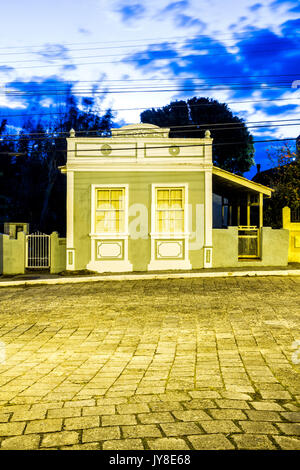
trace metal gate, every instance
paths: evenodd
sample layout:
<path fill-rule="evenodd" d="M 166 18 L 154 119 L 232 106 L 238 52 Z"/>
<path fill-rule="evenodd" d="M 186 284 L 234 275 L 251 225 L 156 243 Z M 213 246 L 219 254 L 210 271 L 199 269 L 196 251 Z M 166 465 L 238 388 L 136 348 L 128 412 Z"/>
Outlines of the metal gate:
<path fill-rule="evenodd" d="M 26 236 L 26 268 L 35 269 L 46 269 L 50 267 L 50 235 L 45 234 L 38 231 L 34 233 Z"/>

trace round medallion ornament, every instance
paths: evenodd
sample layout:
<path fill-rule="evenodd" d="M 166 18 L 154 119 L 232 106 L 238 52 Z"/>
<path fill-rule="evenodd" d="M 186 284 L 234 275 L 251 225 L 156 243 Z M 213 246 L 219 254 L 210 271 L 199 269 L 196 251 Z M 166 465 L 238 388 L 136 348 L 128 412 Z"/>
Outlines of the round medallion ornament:
<path fill-rule="evenodd" d="M 169 154 L 172 156 L 177 156 L 180 152 L 180 148 L 177 146 L 173 146 L 169 147 Z"/>
<path fill-rule="evenodd" d="M 101 148 L 101 153 L 106 156 L 110 155 L 112 151 L 112 149 L 110 145 L 108 144 L 103 144 Z"/>

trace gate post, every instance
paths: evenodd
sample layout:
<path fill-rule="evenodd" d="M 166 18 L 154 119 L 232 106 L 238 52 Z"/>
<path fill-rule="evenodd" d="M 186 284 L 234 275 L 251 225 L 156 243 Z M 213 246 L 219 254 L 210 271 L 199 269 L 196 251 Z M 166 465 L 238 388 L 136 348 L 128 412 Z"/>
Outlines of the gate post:
<path fill-rule="evenodd" d="M 66 268 L 66 238 L 59 238 L 58 232 L 52 232 L 50 236 L 50 273 L 58 273 L 64 271 Z"/>

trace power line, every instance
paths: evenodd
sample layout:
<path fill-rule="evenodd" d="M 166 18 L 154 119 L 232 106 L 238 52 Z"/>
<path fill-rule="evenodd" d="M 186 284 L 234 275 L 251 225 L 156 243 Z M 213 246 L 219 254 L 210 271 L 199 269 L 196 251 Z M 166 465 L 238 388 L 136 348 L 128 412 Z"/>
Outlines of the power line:
<path fill-rule="evenodd" d="M 183 52 L 194 54 L 199 51 L 199 47 L 193 49 L 193 43 L 184 48 L 177 48 L 149 49 L 137 51 L 129 52 L 125 52 L 117 54 L 91 55 L 64 57 L 47 56 L 43 51 L 36 52 L 35 54 L 40 54 L 42 57 L 34 59 L 24 59 L 20 60 L 6 61 L 5 64 L 1 64 L 2 66 L 10 64 L 14 64 L 32 62 L 58 61 L 75 60 L 79 59 L 96 58 L 100 58 L 104 57 L 108 58 L 113 57 L 123 57 L 130 54 L 154 54 L 158 53 L 165 54 L 169 52 Z M 221 44 L 216 46 L 208 45 L 203 45 L 201 50 L 208 51 L 215 51 L 217 50 L 224 51 L 224 49 L 229 48 L 240 47 L 237 45 L 223 45 Z M 261 49 L 260 45 L 256 45 L 251 47 L 252 46 L 243 47 L 243 51 L 255 51 L 268 52 L 273 50 L 271 49 Z M 290 46 L 288 47 L 280 47 L 280 51 L 290 50 Z M 278 42 L 269 42 L 267 45 L 277 45 L 278 47 Z M 157 58 L 156 56 L 155 60 L 161 60 L 167 58 Z M 265 48 L 266 44 L 261 44 Z M 102 49 L 108 49 L 107 47 Z M 133 46 L 136 47 L 141 47 L 139 46 Z M 214 54 L 215 55 L 221 55 L 219 54 Z M 51 64 L 54 65 L 59 65 L 57 64 Z M 226 54 L 230 52 L 227 51 Z M 221 54 L 222 56 L 225 52 Z"/>
<path fill-rule="evenodd" d="M 239 42 L 238 42 L 241 38 L 230 38 L 222 41 L 218 44 L 208 44 L 204 42 L 203 38 L 195 37 L 191 39 L 185 39 L 182 41 L 168 41 L 168 46 L 175 45 L 181 46 L 185 40 L 186 47 L 191 47 L 196 44 L 203 42 L 203 48 L 208 49 L 227 48 L 239 47 Z M 81 51 L 101 50 L 116 49 L 126 49 L 130 48 L 151 47 L 164 46 L 164 50 L 170 50 L 165 48 L 166 42 L 161 42 L 156 41 L 147 43 L 142 42 L 136 45 L 132 44 L 127 45 L 111 46 L 106 45 L 102 47 L 97 47 L 73 48 L 61 51 L 61 49 L 57 49 L 57 52 L 63 52 L 67 53 Z M 45 53 L 45 49 L 41 47 L 45 48 L 46 44 L 42 46 L 36 46 L 42 49 L 36 51 L 7 52 L 1 53 L 0 51 L 0 56 L 15 55 L 22 55 L 26 54 L 33 55 L 41 54 Z M 261 45 L 277 45 L 278 47 L 278 42 L 270 41 L 263 41 Z M 51 47 L 64 46 L 60 44 L 53 44 L 47 44 L 51 51 Z M 289 36 L 285 36 L 284 39 L 296 39 Z M 232 45 L 226 43 L 229 41 L 235 43 Z M 243 48 L 245 49 L 245 44 L 243 44 Z M 175 51 L 175 48 L 171 49 Z M 55 48 L 53 52 L 55 53 Z M 250 46 L 248 45 L 246 48 Z"/>
<path fill-rule="evenodd" d="M 270 102 L 279 101 L 296 101 L 300 100 L 300 96 L 299 98 L 278 98 L 270 99 L 248 100 L 230 101 L 224 104 L 231 104 L 252 103 Z M 53 115 L 63 115 L 67 114 L 67 111 L 58 112 L 40 113 L 16 114 L 0 114 L 0 118 L 4 118 L 6 117 L 10 118 L 19 117 L 44 116 Z M 151 107 L 147 107 L 125 108 L 107 108 L 113 111 L 131 111 L 160 109 L 166 106 L 153 106 Z M 193 107 L 199 107 L 214 106 L 214 103 L 204 103 L 200 104 L 194 104 Z M 172 105 L 172 108 L 182 108 L 185 106 L 179 105 Z"/>
<path fill-rule="evenodd" d="M 174 36 L 168 37 L 148 38 L 127 40 L 107 41 L 108 40 L 101 41 L 70 43 L 66 43 L 58 44 L 61 46 L 65 46 L 89 44 L 119 44 L 140 42 L 143 41 L 143 42 L 148 41 L 156 43 L 159 41 L 172 39 L 193 41 L 198 38 L 212 38 L 207 34 L 198 34 L 194 37 L 186 36 Z M 233 34 L 229 33 L 220 35 L 213 34 L 213 39 L 218 38 L 222 38 L 230 36 L 232 40 L 236 39 L 237 40 L 241 38 L 249 38 L 249 31 L 245 30 L 238 33 L 234 33 L 235 38 L 232 38 Z M 11 46 L 1 47 L 0 50 L 15 49 L 38 48 L 45 46 L 45 42 L 44 44 L 37 44 L 21 46 Z M 294 39 L 294 36 L 285 35 L 283 39 Z M 48 45 L 56 46 L 58 43 L 49 43 Z M 265 37 L 261 34 L 260 39 L 262 39 Z M 251 32 L 250 35 L 251 38 Z"/>
<path fill-rule="evenodd" d="M 200 147 L 213 146 L 234 145 L 245 144 L 241 140 L 240 142 L 234 141 L 236 142 L 227 142 L 207 144 L 206 143 L 196 144 L 190 144 L 180 145 L 180 147 Z M 288 137 L 283 139 L 277 139 L 257 140 L 253 141 L 253 144 L 258 143 L 281 142 L 292 141 L 296 141 L 296 137 L 291 137 L 293 138 Z M 164 149 L 173 147 L 173 145 L 169 145 L 165 146 L 156 146 L 154 147 L 148 146 L 147 149 L 158 149 L 162 148 Z M 58 149 L 56 151 L 64 153 L 73 153 L 77 151 L 77 149 L 71 150 Z M 83 149 L 79 152 L 84 152 L 99 151 L 99 148 L 93 148 L 91 149 Z M 9 153 L 14 154 L 10 156 L 14 156 L 16 152 L 0 152 L 0 154 L 6 155 Z M 128 150 L 128 148 L 118 148 L 117 151 L 124 150 Z M 21 155 L 26 155 L 26 153 L 21 153 Z"/>
<path fill-rule="evenodd" d="M 211 131 L 237 130 L 246 129 L 279 127 L 296 126 L 300 126 L 300 122 L 296 123 L 256 125 L 244 125 L 247 123 L 227 123 L 205 124 L 185 126 L 178 126 L 170 127 L 171 132 L 176 132 L 177 134 L 189 132 L 189 134 L 195 132 L 195 133 L 209 127 Z M 45 132 L 46 133 L 40 132 L 41 133 L 3 134 L 0 137 L 0 143 L 2 137 L 4 141 L 17 142 L 21 139 L 26 138 L 30 138 L 35 140 L 44 140 L 48 139 L 63 140 L 69 136 L 69 132 L 51 132 L 53 133 Z M 127 138 L 139 136 L 139 132 L 131 132 L 131 131 L 139 128 L 131 128 L 128 132 L 122 131 L 121 137 L 127 137 Z M 156 129 L 149 132 L 146 131 L 147 128 L 143 128 L 143 136 L 150 135 L 154 132 L 157 134 L 166 132 L 162 129 Z M 77 134 L 93 134 L 98 131 L 95 129 L 88 131 L 77 131 Z M 226 126 L 230 125 L 230 127 L 211 127 L 214 126 Z M 11 138 L 7 139 L 7 137 L 18 137 L 18 139 L 13 139 Z M 198 127 L 195 129 L 190 129 L 190 127 Z M 102 136 L 91 136 L 96 138 Z M 112 130 L 118 130 L 117 128 Z M 300 119 L 296 120 L 300 121 Z"/>
<path fill-rule="evenodd" d="M 206 91 L 222 91 L 226 90 L 230 91 L 241 90 L 272 90 L 289 89 L 291 88 L 290 84 L 282 85 L 272 85 L 268 86 L 263 84 L 260 86 L 254 85 L 241 85 L 243 84 L 235 86 L 223 86 L 218 85 L 212 86 L 194 86 L 178 88 L 160 88 L 148 89 L 150 88 L 130 89 L 111 89 L 100 91 L 101 90 L 91 91 L 86 90 L 84 91 L 72 91 L 72 95 L 99 95 L 131 93 L 157 93 L 189 91 L 195 92 Z M 68 91 L 58 91 L 48 90 L 44 92 L 30 92 L 24 91 L 2 92 L 1 95 L 8 95 L 12 97 L 33 96 L 41 96 L 45 95 L 50 96 L 69 96 Z"/>
<path fill-rule="evenodd" d="M 178 76 L 178 80 L 212 80 L 217 79 L 248 78 L 259 78 L 282 77 L 293 77 L 294 80 L 300 75 L 300 71 L 292 74 L 267 74 L 245 75 L 241 76 L 241 75 L 212 76 L 206 76 L 202 78 L 193 76 Z M 124 79 L 111 79 L 101 78 L 98 80 L 66 80 L 59 85 L 64 84 L 93 83 L 112 82 L 128 82 L 161 81 L 173 81 L 175 77 L 167 78 L 162 77 L 160 78 L 152 77 L 150 78 L 146 78 L 132 79 L 128 78 Z M 22 86 L 27 84 L 31 86 L 40 84 L 38 82 L 24 81 L 13 80 L 11 83 L 15 84 L 21 84 Z M 47 81 L 47 85 L 51 85 L 51 80 Z M 53 81 L 53 85 L 57 85 L 57 82 Z M 8 82 L 1 82 L 5 84 Z"/>

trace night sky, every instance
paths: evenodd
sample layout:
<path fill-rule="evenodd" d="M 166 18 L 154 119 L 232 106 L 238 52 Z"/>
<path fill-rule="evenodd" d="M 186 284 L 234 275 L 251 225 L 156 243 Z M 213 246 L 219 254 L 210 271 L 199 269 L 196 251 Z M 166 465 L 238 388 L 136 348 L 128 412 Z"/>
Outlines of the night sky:
<path fill-rule="evenodd" d="M 205 96 L 227 103 L 234 113 L 249 123 L 249 129 L 256 140 L 281 139 L 295 137 L 300 134 L 300 80 L 300 39 L 300 0 L 265 0 L 258 2 L 247 0 L 213 0 L 209 2 L 196 0 L 169 1 L 147 0 L 140 3 L 135 1 L 65 0 L 58 2 L 51 0 L 12 0 L 1 4 L 0 57 L 0 120 L 7 117 L 10 131 L 21 126 L 26 116 L 44 114 L 48 117 L 60 111 L 65 100 L 66 93 L 75 93 L 83 106 L 89 106 L 89 98 L 94 97 L 93 109 L 98 112 L 109 107 L 113 109 L 116 125 L 138 123 L 141 111 L 145 108 L 163 106 L 174 100 Z M 255 163 L 261 163 L 263 170 L 272 166 L 266 155 L 265 148 L 282 144 L 274 142 L 269 144 L 256 144 Z M 255 172 L 254 168 L 245 176 L 252 177 Z"/>

